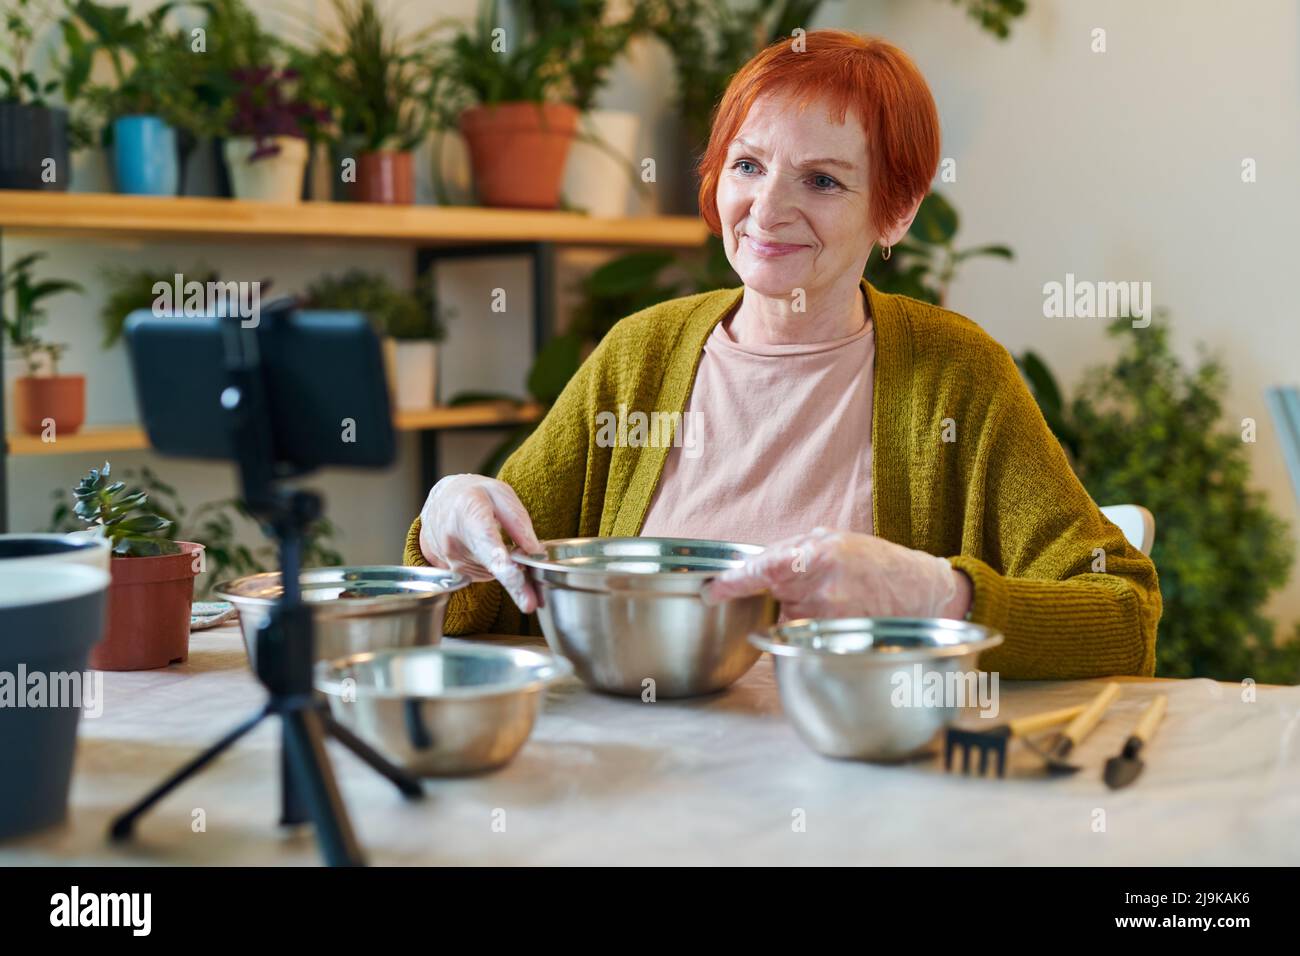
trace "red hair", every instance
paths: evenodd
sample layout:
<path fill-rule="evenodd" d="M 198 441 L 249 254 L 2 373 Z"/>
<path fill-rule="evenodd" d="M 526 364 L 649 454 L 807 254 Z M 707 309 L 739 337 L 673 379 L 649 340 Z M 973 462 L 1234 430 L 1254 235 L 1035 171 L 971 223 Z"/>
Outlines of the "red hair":
<path fill-rule="evenodd" d="M 760 52 L 735 74 L 716 109 L 709 142 L 698 164 L 700 213 L 714 235 L 722 235 L 715 192 L 730 145 L 740 129 L 755 99 L 765 94 L 791 95 L 803 110 L 813 100 L 827 100 L 832 118 L 841 123 L 852 106 L 865 131 L 868 153 L 870 226 L 876 239 L 905 217 L 914 203 L 928 192 L 940 160 L 940 126 L 937 110 L 928 85 L 913 61 L 902 51 L 883 39 L 840 30 L 813 30 L 802 37 L 802 52 L 793 39 L 779 40 Z"/>

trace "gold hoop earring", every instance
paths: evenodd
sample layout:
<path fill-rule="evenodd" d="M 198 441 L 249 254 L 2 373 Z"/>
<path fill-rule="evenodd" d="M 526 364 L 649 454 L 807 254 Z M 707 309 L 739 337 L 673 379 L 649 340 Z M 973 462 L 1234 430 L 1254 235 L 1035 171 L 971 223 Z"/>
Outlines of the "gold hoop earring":
<path fill-rule="evenodd" d="M 885 245 L 882 250 L 881 255 L 882 260 L 889 260 L 891 256 L 892 252 L 892 247 L 889 245 Z"/>

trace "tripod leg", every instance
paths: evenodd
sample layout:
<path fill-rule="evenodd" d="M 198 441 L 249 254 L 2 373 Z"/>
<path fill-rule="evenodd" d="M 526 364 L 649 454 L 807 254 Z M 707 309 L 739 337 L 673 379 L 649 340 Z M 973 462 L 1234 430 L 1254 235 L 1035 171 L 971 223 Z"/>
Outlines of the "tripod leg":
<path fill-rule="evenodd" d="M 281 716 L 285 724 L 285 744 L 290 753 L 291 765 L 295 778 L 294 786 L 308 808 L 323 855 L 329 866 L 362 866 L 365 861 L 349 820 L 324 748 L 324 732 L 319 713 L 312 705 L 285 711 Z"/>
<path fill-rule="evenodd" d="M 133 832 L 135 821 L 160 800 L 202 769 L 252 729 L 272 711 L 267 707 L 235 728 L 193 759 L 128 810 L 116 818 L 110 828 L 110 839 L 117 841 L 127 840 Z"/>
<path fill-rule="evenodd" d="M 280 756 L 282 807 L 280 825 L 288 827 L 309 822 L 310 816 L 297 786 L 287 739 L 289 731 L 287 723 L 282 723 L 282 743 Z"/>
<path fill-rule="evenodd" d="M 400 792 L 408 798 L 420 798 L 425 794 L 417 778 L 400 767 L 396 766 L 328 714 L 322 711 L 321 716 L 325 731 L 337 740 L 373 769 L 396 785 Z"/>

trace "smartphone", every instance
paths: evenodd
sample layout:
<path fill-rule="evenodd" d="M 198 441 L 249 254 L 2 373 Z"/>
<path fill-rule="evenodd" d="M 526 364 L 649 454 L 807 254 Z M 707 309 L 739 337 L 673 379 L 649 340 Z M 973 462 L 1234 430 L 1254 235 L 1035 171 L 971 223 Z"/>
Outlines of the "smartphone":
<path fill-rule="evenodd" d="M 223 395 L 232 383 L 229 367 L 236 351 L 257 373 L 270 430 L 272 463 L 278 477 L 303 474 L 324 466 L 379 468 L 391 465 L 397 452 L 380 339 L 362 313 L 311 311 L 272 306 L 263 310 L 255 328 L 246 328 L 235 317 L 159 317 L 144 309 L 129 315 L 125 331 L 140 415 L 153 448 L 164 454 L 202 459 L 235 460 L 238 451 L 230 414 L 223 405 Z"/>

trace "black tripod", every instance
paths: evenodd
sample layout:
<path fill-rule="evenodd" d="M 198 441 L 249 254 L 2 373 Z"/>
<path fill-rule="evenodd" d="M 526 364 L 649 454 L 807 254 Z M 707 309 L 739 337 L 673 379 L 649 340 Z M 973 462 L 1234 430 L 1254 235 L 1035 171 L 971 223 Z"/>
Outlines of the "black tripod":
<path fill-rule="evenodd" d="M 313 638 L 311 609 L 302 601 L 299 578 L 304 533 L 322 513 L 322 499 L 312 492 L 276 487 L 269 422 L 255 344 L 234 321 L 226 324 L 227 366 L 231 383 L 220 397 L 236 439 L 244 500 L 249 510 L 278 541 L 283 593 L 255 637 L 256 674 L 270 694 L 264 707 L 181 768 L 112 823 L 109 836 L 116 841 L 130 839 L 137 819 L 269 716 L 281 717 L 282 739 L 281 767 L 282 801 L 281 825 L 292 825 L 312 821 L 324 860 L 330 865 L 364 865 L 364 857 L 351 826 L 324 747 L 326 735 L 332 736 L 412 799 L 424 795 L 419 782 L 336 722 L 312 695 Z"/>

